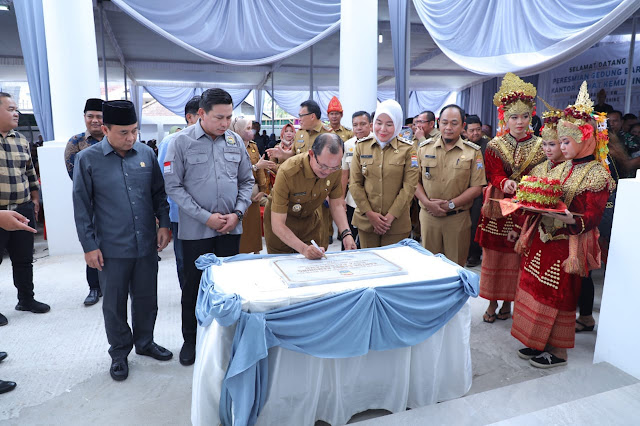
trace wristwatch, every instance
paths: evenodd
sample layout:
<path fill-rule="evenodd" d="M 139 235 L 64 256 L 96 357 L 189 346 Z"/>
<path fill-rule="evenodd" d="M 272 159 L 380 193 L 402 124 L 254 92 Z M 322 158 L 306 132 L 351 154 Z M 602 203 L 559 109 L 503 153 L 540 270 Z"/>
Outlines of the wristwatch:
<path fill-rule="evenodd" d="M 455 203 L 451 200 L 450 199 L 448 206 L 450 210 L 454 210 L 456 206 L 455 207 Z"/>
<path fill-rule="evenodd" d="M 237 216 L 239 221 L 241 222 L 243 219 L 244 215 L 241 211 L 237 210 L 234 211 L 234 212 Z"/>

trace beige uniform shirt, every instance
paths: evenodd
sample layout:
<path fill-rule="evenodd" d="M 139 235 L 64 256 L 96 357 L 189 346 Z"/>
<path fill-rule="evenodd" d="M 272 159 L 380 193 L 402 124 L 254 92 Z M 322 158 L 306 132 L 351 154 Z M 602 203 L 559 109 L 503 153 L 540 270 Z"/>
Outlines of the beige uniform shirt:
<path fill-rule="evenodd" d="M 418 152 L 421 183 L 428 197 L 437 199 L 450 200 L 458 196 L 471 186 L 483 186 L 487 184 L 482 153 L 479 146 L 460 137 L 451 150 L 446 151 L 443 139 L 439 136 L 435 139 L 427 139 L 421 143 Z M 472 201 L 464 205 L 456 206 L 456 210 L 466 210 L 471 208 Z M 421 207 L 425 208 L 421 202 Z"/>
<path fill-rule="evenodd" d="M 319 121 L 317 125 L 313 129 L 309 130 L 300 130 L 296 133 L 293 146 L 294 154 L 299 154 L 307 152 L 311 149 L 313 143 L 318 135 L 324 133 L 328 133 L 332 131 L 331 129 L 325 126 Z"/>
<path fill-rule="evenodd" d="M 389 234 L 405 233 L 411 231 L 411 222 L 409 214 L 409 209 L 418 181 L 419 168 L 417 156 L 411 141 L 399 138 L 394 138 L 382 149 L 377 141 L 372 137 L 362 139 L 357 142 L 350 169 L 350 178 L 349 189 L 357 205 L 353 219 L 353 225 L 366 232 L 373 232 L 373 228 L 365 214 L 372 210 L 383 215 L 390 213 L 396 218 L 392 224 Z"/>
<path fill-rule="evenodd" d="M 316 176 L 311 167 L 308 151 L 284 161 L 280 167 L 273 187 L 269 196 L 264 215 L 264 233 L 269 253 L 286 252 L 291 249 L 285 244 L 273 233 L 271 225 L 271 211 L 278 213 L 287 213 L 286 226 L 301 240 L 308 244 L 312 238 L 318 241 L 322 234 L 320 217 L 317 211 L 327 197 L 334 199 L 342 197 L 341 177 L 342 171 L 338 170 L 330 174 L 327 178 L 321 179 Z"/>
<path fill-rule="evenodd" d="M 331 130 L 338 135 L 341 139 L 344 143 L 345 142 L 353 137 L 354 135 L 353 131 L 341 125 L 339 129 L 335 130 Z"/>

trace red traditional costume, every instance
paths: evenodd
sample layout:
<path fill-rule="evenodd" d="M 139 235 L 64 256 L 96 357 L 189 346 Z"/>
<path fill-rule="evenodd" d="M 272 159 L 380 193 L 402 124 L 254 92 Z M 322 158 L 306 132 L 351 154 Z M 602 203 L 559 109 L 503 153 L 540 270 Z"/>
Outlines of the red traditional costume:
<path fill-rule="evenodd" d="M 546 158 L 542 150 L 542 139 L 529 134 L 521 140 L 517 140 L 509 133 L 495 137 L 488 145 L 485 152 L 485 168 L 488 185 L 484 192 L 484 204 L 476 233 L 475 239 L 483 249 L 483 254 L 480 284 L 480 296 L 489 300 L 513 301 L 518 281 L 520 256 L 514 252 L 514 243 L 507 242 L 507 234 L 515 227 L 511 216 L 503 217 L 498 204 L 489 198 L 506 198 L 502 188 L 508 179 L 519 182 L 522 176 L 527 175 L 531 169 Z M 514 114 L 533 113 L 536 88 L 531 83 L 526 83 L 512 73 L 507 73 L 498 92 L 494 97 L 494 103 L 498 108 L 501 128 L 504 129 L 504 118 Z"/>
<path fill-rule="evenodd" d="M 563 200 L 571 212 L 583 215 L 574 217 L 576 224 L 568 225 L 551 217 L 528 213 L 515 250 L 523 254 L 522 269 L 515 304 L 511 334 L 528 347 L 542 351 L 548 346 L 559 348 L 573 348 L 575 338 L 575 312 L 581 286 L 581 277 L 588 275 L 589 270 L 600 268 L 600 253 L 597 228 L 610 193 L 616 186 L 610 174 L 601 161 L 606 145 L 602 146 L 602 134 L 598 136 L 599 144 L 597 149 L 594 134 L 594 122 L 590 115 L 592 106 L 584 83 L 576 105 L 565 110 L 565 117 L 558 123 L 558 138 L 568 136 L 578 143 L 580 148 L 577 157 L 552 169 L 547 176 L 562 181 Z M 606 139 L 606 123 L 599 126 Z"/>

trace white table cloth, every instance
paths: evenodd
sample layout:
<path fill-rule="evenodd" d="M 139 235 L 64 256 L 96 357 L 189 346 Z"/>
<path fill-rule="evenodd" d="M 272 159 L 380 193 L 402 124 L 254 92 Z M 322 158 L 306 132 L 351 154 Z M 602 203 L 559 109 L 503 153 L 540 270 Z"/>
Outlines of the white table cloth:
<path fill-rule="evenodd" d="M 443 327 L 428 339 L 416 346 L 384 351 L 371 351 L 365 356 L 339 359 L 322 359 L 276 347 L 269 350 L 269 392 L 266 404 L 258 419 L 258 425 L 313 425 L 316 420 L 322 420 L 333 425 L 345 424 L 354 414 L 370 409 L 384 409 L 397 412 L 463 396 L 471 387 L 472 373 L 469 343 L 470 321 L 470 306 L 468 300 L 461 310 Z M 407 275 L 288 289 L 270 265 L 271 259 L 259 259 L 225 263 L 215 267 L 216 290 L 228 293 L 237 293 L 242 299 L 243 310 L 250 312 L 263 312 L 308 300 L 359 288 L 383 286 L 448 277 L 458 277 L 456 267 L 432 256 L 425 255 L 410 247 L 396 247 L 376 250 L 378 254 L 408 270 Z M 214 321 L 209 327 L 198 327 L 196 363 L 194 369 L 191 421 L 195 425 L 219 424 L 219 406 L 221 385 L 228 365 L 235 326 L 223 327 Z"/>

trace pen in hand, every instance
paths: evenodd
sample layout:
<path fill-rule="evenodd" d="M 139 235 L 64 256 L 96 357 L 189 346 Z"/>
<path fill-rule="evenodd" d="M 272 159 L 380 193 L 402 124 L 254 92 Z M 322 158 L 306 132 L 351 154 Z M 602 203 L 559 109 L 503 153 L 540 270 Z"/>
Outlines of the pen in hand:
<path fill-rule="evenodd" d="M 314 240 L 311 240 L 311 244 L 316 248 L 321 251 L 322 251 L 318 245 Z M 323 258 L 327 259 L 327 257 L 325 253 L 323 251 Z"/>

